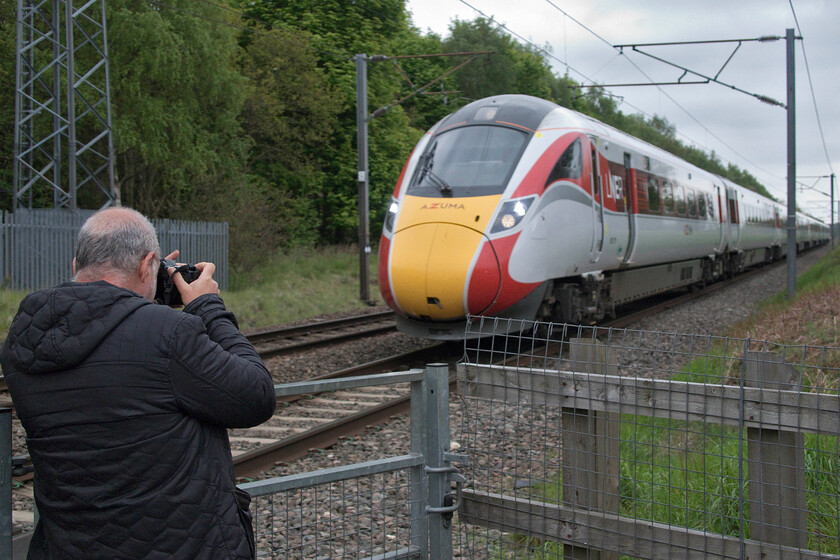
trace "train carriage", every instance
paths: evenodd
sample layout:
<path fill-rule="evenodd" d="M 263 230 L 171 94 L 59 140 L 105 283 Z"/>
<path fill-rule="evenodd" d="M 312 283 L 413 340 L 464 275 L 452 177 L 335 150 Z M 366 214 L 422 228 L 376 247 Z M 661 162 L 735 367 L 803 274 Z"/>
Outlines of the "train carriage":
<path fill-rule="evenodd" d="M 399 329 L 426 338 L 459 338 L 464 335 L 467 317 L 480 315 L 565 322 L 597 321 L 613 313 L 616 305 L 675 288 L 709 282 L 759 262 L 781 258 L 785 250 L 783 210 L 777 203 L 689 164 L 664 151 L 591 118 L 541 99 L 522 95 L 502 95 L 473 102 L 437 123 L 417 144 L 399 178 L 384 225 L 380 249 L 379 286 L 385 300 L 397 312 Z M 801 216 L 803 243 L 809 246 L 828 238 L 815 221 Z"/>

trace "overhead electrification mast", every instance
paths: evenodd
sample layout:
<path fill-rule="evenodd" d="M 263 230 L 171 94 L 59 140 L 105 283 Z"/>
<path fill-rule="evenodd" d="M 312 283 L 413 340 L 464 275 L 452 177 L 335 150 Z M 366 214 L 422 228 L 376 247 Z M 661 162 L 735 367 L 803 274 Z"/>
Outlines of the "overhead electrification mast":
<path fill-rule="evenodd" d="M 115 191 L 107 41 L 105 18 L 105 0 L 17 0 L 17 20 L 14 173 L 14 208 L 31 208 L 33 204 L 42 205 L 51 196 L 55 208 L 77 209 L 79 189 L 85 188 L 85 200 L 93 206 L 103 207 L 118 204 L 119 196 Z"/>

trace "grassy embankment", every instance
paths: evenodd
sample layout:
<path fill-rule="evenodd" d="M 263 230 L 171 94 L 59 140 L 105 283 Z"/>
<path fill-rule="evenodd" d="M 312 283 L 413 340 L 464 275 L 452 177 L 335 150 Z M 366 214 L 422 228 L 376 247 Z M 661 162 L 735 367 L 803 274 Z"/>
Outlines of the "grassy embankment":
<path fill-rule="evenodd" d="M 737 429 L 702 423 L 671 421 L 631 415 L 621 415 L 620 513 L 629 517 L 657 521 L 704 531 L 739 536 L 741 503 L 743 499 L 744 536 L 749 539 L 749 486 L 739 487 L 739 448 L 743 445 L 744 456 L 748 452 Z M 770 342 L 798 347 L 798 357 L 806 356 L 805 363 L 820 365 L 803 372 L 803 390 L 832 394 L 839 391 L 840 351 L 827 352 L 818 347 L 840 347 L 840 308 L 840 251 L 839 247 L 799 277 L 797 284 L 797 296 L 792 302 L 781 294 L 765 302 L 757 313 L 725 333 L 731 338 Z M 840 438 L 805 434 L 806 498 L 808 513 L 809 549 L 831 554 L 840 552 Z M 738 383 L 741 344 L 734 344 L 726 359 L 722 344 L 709 354 L 722 358 L 694 360 L 674 379 L 705 383 Z M 562 545 L 525 539 L 514 539 L 529 550 L 520 557 L 538 560 L 562 558 Z M 557 479 L 531 487 L 530 494 L 538 499 L 558 503 L 562 498 L 562 481 L 558 472 Z M 745 461 L 741 466 L 745 474 L 748 467 Z"/>
<path fill-rule="evenodd" d="M 359 298 L 359 262 L 358 251 L 351 247 L 331 247 L 320 250 L 296 250 L 289 253 L 268 256 L 261 266 L 247 273 L 232 273 L 229 279 L 229 289 L 222 293 L 226 306 L 236 314 L 241 329 L 246 331 L 328 313 L 358 309 L 366 306 Z M 0 289 L 0 341 L 5 339 L 9 325 L 17 310 L 20 302 L 27 292 Z M 382 301 L 376 284 L 376 254 L 371 254 L 370 295 L 378 304 Z"/>

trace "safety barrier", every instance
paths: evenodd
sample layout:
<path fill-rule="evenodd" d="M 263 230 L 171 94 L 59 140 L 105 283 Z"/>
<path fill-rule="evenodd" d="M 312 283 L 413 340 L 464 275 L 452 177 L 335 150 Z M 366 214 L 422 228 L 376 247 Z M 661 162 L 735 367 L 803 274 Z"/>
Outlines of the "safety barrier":
<path fill-rule="evenodd" d="M 462 460 L 461 456 L 449 453 L 449 367 L 443 363 L 419 370 L 277 386 L 277 396 L 302 395 L 368 386 L 410 382 L 410 454 L 243 484 L 238 486 L 251 494 L 258 558 L 317 558 L 346 557 L 361 559 L 430 559 L 448 560 L 452 558 L 452 516 L 459 502 L 450 493 L 451 483 L 455 482 L 459 491 L 463 480 L 451 462 Z"/>

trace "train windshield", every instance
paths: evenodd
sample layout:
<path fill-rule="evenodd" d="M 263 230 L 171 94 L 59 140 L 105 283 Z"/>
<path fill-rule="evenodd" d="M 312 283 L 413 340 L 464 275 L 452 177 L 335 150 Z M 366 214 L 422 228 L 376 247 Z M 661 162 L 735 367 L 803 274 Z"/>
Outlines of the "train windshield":
<path fill-rule="evenodd" d="M 503 192 L 529 136 L 524 132 L 500 126 L 465 126 L 436 135 L 421 157 L 408 193 L 418 196 L 466 197 L 499 194 Z"/>

